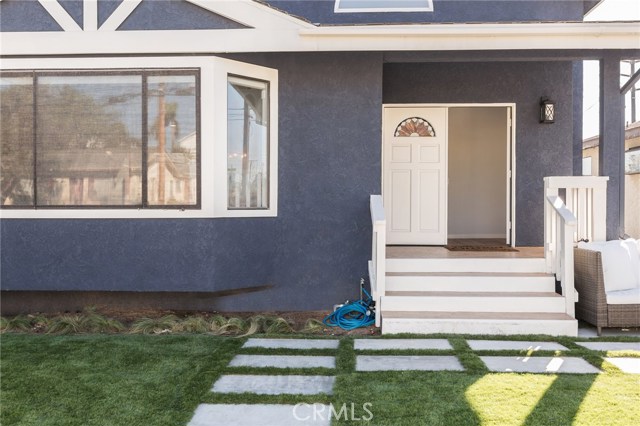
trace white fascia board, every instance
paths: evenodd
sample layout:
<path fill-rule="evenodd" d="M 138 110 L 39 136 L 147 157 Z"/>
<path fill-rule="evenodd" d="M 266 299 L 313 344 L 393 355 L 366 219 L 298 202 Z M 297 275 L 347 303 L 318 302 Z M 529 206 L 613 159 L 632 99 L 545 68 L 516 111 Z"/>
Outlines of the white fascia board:
<path fill-rule="evenodd" d="M 252 0 L 186 0 L 202 8 L 252 28 L 265 29 L 292 29 L 315 28 L 314 25 L 280 11 L 259 3 Z"/>
<path fill-rule="evenodd" d="M 313 39 L 321 46 L 330 50 L 335 43 L 366 44 L 376 43 L 381 50 L 470 50 L 523 49 L 635 49 L 640 48 L 640 24 L 636 22 L 594 23 L 578 23 L 454 24 L 347 26 L 319 27 L 312 30 L 300 30 L 300 36 L 304 39 Z"/>
<path fill-rule="evenodd" d="M 449 24 L 330 27 L 262 29 L 195 30 L 86 32 L 10 32 L 0 33 L 0 54 L 13 56 L 82 54 L 87 55 L 114 54 L 158 54 L 260 52 L 367 51 L 436 51 L 477 50 L 527 50 L 531 49 L 550 50 L 573 49 L 640 49 L 640 25 L 635 22 L 618 23 L 551 23 L 499 24 Z"/>

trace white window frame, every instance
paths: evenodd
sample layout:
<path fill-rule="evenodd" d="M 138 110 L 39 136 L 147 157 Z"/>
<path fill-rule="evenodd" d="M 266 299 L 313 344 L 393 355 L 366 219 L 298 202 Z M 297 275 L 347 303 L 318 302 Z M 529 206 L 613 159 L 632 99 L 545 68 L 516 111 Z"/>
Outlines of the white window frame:
<path fill-rule="evenodd" d="M 335 0 L 334 13 L 361 13 L 384 12 L 433 12 L 433 0 L 423 0 L 427 5 L 423 7 L 382 7 L 360 8 L 345 8 L 341 7 L 341 0 Z M 394 0 L 390 0 L 391 3 Z"/>
<path fill-rule="evenodd" d="M 215 217 L 277 217 L 278 196 L 277 191 L 278 165 L 277 161 L 278 153 L 278 70 L 219 58 L 215 67 L 214 90 L 216 94 L 214 115 L 218 123 L 224 123 L 224 125 L 218 125 L 215 130 L 215 140 L 220 143 L 215 143 L 214 169 Z M 269 207 L 265 209 L 228 209 L 227 148 L 227 103 L 228 89 L 227 85 L 229 76 L 267 81 L 269 85 L 269 144 L 268 148 L 269 168 Z"/>
<path fill-rule="evenodd" d="M 111 208 L 59 208 L 53 209 L 28 207 L 20 208 L 0 209 L 0 219 L 136 219 L 177 218 L 254 217 L 277 217 L 277 187 L 278 171 L 277 167 L 278 105 L 278 75 L 277 70 L 211 56 L 203 57 L 115 57 L 65 58 L 7 58 L 2 60 L 1 69 L 5 71 L 20 70 L 107 70 L 130 69 L 173 69 L 200 68 L 200 181 L 201 205 L 200 209 L 155 208 L 151 209 Z M 269 81 L 270 93 L 270 104 L 269 189 L 270 197 L 268 209 L 252 210 L 227 210 L 227 195 L 226 191 L 227 177 L 226 161 L 227 141 L 226 135 L 227 119 L 226 105 L 228 73 Z"/>

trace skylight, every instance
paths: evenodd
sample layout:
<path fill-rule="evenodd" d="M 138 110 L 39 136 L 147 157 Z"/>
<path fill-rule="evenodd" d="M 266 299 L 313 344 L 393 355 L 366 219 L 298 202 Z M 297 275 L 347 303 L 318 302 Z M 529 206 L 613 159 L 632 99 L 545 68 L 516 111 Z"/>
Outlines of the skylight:
<path fill-rule="evenodd" d="M 334 11 L 337 13 L 390 12 L 433 12 L 433 6 L 432 0 L 336 0 Z"/>

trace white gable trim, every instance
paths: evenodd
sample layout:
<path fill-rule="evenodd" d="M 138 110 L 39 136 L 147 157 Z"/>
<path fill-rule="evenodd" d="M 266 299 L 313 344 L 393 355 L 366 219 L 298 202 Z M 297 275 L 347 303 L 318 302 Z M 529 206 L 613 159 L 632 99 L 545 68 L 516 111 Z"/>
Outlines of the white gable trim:
<path fill-rule="evenodd" d="M 113 54 L 161 54 L 239 52 L 324 51 L 445 51 L 468 50 L 528 50 L 532 49 L 549 50 L 574 49 L 640 49 L 640 25 L 635 22 L 613 23 L 598 23 L 583 22 L 579 23 L 465 24 L 441 24 L 398 26 L 370 26 L 255 29 L 154 31 L 38 32 L 25 33 L 17 32 L 0 32 L 1 54 L 14 56 L 79 54 L 88 55 Z"/>
<path fill-rule="evenodd" d="M 99 28 L 100 31 L 114 31 L 123 23 L 125 19 L 129 17 L 134 10 L 138 7 L 142 0 L 124 0 Z"/>
<path fill-rule="evenodd" d="M 60 26 L 64 31 L 71 31 L 76 32 L 83 31 L 80 27 L 75 21 L 58 2 L 57 0 L 38 0 L 39 2 L 45 9 L 49 14 Z"/>
<path fill-rule="evenodd" d="M 98 0 L 83 0 L 83 31 L 97 31 L 98 27 Z"/>

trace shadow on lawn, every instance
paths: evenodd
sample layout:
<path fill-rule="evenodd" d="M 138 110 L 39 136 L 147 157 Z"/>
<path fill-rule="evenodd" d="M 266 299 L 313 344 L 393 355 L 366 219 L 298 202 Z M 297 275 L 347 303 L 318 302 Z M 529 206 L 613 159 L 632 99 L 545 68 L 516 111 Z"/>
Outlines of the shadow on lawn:
<path fill-rule="evenodd" d="M 525 426 L 554 425 L 571 425 L 577 414 L 589 390 L 598 376 L 594 374 L 583 375 L 567 374 L 558 374 L 556 378 L 529 414 L 523 424 Z"/>

